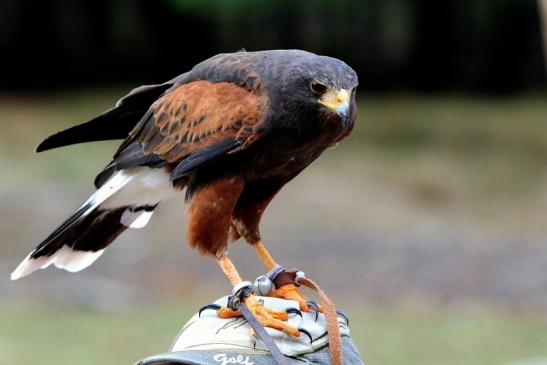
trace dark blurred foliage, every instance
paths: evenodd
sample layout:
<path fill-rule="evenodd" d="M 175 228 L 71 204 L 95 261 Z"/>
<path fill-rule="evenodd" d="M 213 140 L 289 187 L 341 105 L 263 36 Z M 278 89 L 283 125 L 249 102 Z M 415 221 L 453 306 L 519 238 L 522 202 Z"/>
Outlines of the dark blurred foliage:
<path fill-rule="evenodd" d="M 474 91 L 493 93 L 514 92 L 544 88 L 546 84 L 542 53 L 537 0 L 359 0 L 329 1 L 165 0 L 161 1 L 105 0 L 84 1 L 64 0 L 37 1 L 25 0 L 0 0 L 0 45 L 3 69 L 0 86 L 4 90 L 42 90 L 58 87 L 88 86 L 121 83 L 136 84 L 163 81 L 188 69 L 198 62 L 217 53 L 234 51 L 244 47 L 249 50 L 280 48 L 298 48 L 342 58 L 359 72 L 362 90 Z"/>

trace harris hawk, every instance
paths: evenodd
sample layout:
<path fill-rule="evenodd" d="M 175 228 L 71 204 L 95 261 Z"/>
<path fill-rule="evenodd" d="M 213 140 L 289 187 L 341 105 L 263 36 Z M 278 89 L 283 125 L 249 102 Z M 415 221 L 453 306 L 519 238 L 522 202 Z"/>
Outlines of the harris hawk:
<path fill-rule="evenodd" d="M 198 64 L 191 70 L 163 84 L 142 86 L 133 90 L 109 110 L 87 122 L 57 133 L 45 139 L 37 148 L 37 152 L 78 143 L 103 140 L 124 139 L 110 163 L 100 172 L 95 180 L 97 191 L 72 215 L 31 252 L 10 276 L 14 280 L 51 265 L 73 272 L 80 271 L 93 263 L 113 240 L 127 228 L 139 228 L 145 225 L 160 202 L 184 191 L 188 207 L 186 230 L 188 243 L 201 253 L 215 258 L 234 287 L 243 282 L 228 255 L 228 243 L 243 237 L 257 253 L 268 271 L 278 266 L 262 242 L 259 227 L 261 217 L 268 204 L 286 183 L 296 176 L 326 149 L 336 144 L 351 132 L 356 118 L 355 90 L 358 83 L 355 71 L 341 60 L 298 50 L 271 50 L 267 51 L 219 54 Z M 282 321 L 282 315 L 261 305 L 253 294 L 243 301 L 263 324 L 297 336 L 300 332 Z M 308 310 L 305 298 L 293 284 L 286 284 L 275 290 L 278 296 L 298 301 L 302 310 Z"/>

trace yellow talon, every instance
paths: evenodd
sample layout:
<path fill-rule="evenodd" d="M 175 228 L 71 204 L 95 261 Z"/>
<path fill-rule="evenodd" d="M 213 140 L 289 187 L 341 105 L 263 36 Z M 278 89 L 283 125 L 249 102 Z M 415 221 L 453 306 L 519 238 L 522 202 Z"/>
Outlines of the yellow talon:
<path fill-rule="evenodd" d="M 289 300 L 293 300 L 299 303 L 300 310 L 305 312 L 309 312 L 313 310 L 309 307 L 307 303 L 307 299 L 304 295 L 300 293 L 299 289 L 293 284 L 286 284 L 274 290 L 270 293 L 270 296 Z M 319 312 L 323 313 L 324 311 L 323 307 L 317 304 Z"/>

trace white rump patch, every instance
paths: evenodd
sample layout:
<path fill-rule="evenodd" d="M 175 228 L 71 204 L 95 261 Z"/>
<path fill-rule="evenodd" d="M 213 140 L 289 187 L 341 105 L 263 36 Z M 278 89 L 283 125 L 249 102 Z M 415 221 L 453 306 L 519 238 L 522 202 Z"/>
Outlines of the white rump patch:
<path fill-rule="evenodd" d="M 114 175 L 81 206 L 84 207 L 89 204 L 89 206 L 83 214 L 85 216 L 95 209 L 106 200 L 116 193 L 130 182 L 131 176 L 121 171 Z"/>
<path fill-rule="evenodd" d="M 99 206 L 105 209 L 112 209 L 127 206 L 155 205 L 161 201 L 172 197 L 176 192 L 171 182 L 169 173 L 162 169 L 154 169 L 147 167 L 138 167 L 120 171 L 116 173 L 85 202 L 82 207 L 89 205 L 83 215 L 84 216 L 88 214 Z"/>
<path fill-rule="evenodd" d="M 176 192 L 170 179 L 169 173 L 163 169 L 153 169 L 146 167 L 140 167 L 120 171 L 109 180 L 105 185 L 116 178 L 119 175 L 126 176 L 130 179 L 123 185 L 123 189 L 118 189 L 115 194 L 110 194 L 100 206 L 105 209 L 112 209 L 124 206 L 132 206 L 155 205 L 161 201 L 171 198 Z M 123 177 L 119 180 L 125 181 Z M 102 186 L 97 193 L 103 189 Z"/>
<path fill-rule="evenodd" d="M 123 213 L 121 217 L 121 223 L 127 227 L 132 228 L 143 228 L 147 224 L 151 217 L 154 211 L 146 211 L 142 210 L 134 212 L 127 208 Z"/>
<path fill-rule="evenodd" d="M 32 253 L 27 256 L 11 274 L 11 280 L 16 280 L 29 274 L 39 269 L 43 269 L 53 264 L 58 268 L 66 270 L 70 272 L 75 272 L 80 271 L 91 265 L 104 251 L 104 249 L 95 252 L 91 251 L 76 251 L 67 246 L 64 246 L 52 255 L 35 258 L 30 257 Z"/>

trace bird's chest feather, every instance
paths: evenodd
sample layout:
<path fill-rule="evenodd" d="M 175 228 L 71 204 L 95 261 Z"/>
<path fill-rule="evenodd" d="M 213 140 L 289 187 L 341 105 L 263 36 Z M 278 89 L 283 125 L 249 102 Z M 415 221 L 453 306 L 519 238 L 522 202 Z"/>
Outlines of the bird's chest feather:
<path fill-rule="evenodd" d="M 251 151 L 248 151 L 252 154 L 251 161 L 248 167 L 247 175 L 249 180 L 255 180 L 274 177 L 284 178 L 285 177 L 290 178 L 296 175 L 317 158 L 321 155 L 321 153 L 334 144 L 337 138 L 344 130 L 331 126 L 320 128 L 307 128 L 299 130 L 290 130 L 284 133 L 273 134 L 270 138 L 266 138 Z"/>

